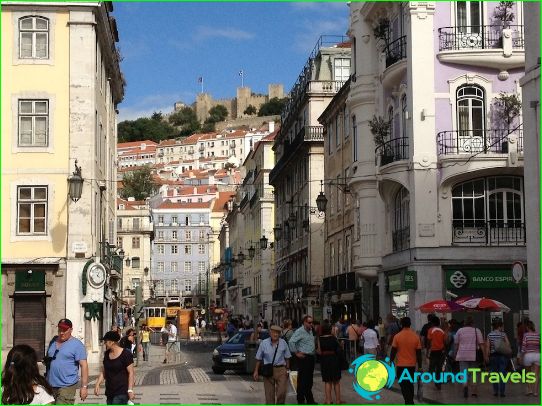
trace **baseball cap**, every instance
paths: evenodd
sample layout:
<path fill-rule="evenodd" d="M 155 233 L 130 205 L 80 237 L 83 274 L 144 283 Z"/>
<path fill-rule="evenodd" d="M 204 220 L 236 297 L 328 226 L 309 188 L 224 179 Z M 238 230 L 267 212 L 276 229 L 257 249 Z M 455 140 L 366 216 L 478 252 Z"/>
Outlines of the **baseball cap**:
<path fill-rule="evenodd" d="M 59 321 L 57 327 L 64 331 L 70 328 L 72 328 L 72 322 L 68 319 L 64 318 Z"/>
<path fill-rule="evenodd" d="M 112 341 L 117 342 L 120 340 L 120 336 L 117 332 L 113 331 L 109 331 L 102 337 L 101 341 Z"/>

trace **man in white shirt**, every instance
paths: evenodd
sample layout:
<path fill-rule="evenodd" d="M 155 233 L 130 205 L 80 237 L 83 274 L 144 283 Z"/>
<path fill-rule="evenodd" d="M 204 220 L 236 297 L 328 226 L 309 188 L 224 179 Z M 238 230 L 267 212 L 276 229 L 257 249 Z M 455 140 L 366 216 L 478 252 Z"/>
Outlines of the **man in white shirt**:
<path fill-rule="evenodd" d="M 175 363 L 177 360 L 177 356 L 180 352 L 180 346 L 177 340 L 177 327 L 170 321 L 166 321 L 166 328 L 168 331 L 168 341 L 166 347 L 166 360 L 165 358 L 166 363 L 170 361 L 170 355 L 173 354 L 173 359 Z"/>

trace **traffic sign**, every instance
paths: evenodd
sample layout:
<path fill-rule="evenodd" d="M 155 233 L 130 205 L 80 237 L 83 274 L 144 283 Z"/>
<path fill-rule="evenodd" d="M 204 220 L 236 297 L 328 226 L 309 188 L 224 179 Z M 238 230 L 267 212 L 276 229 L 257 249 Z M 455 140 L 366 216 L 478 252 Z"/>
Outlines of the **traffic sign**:
<path fill-rule="evenodd" d="M 512 276 L 515 282 L 519 284 L 520 283 L 521 283 L 524 277 L 525 273 L 525 269 L 523 263 L 519 261 L 517 261 L 513 263 L 512 268 Z"/>

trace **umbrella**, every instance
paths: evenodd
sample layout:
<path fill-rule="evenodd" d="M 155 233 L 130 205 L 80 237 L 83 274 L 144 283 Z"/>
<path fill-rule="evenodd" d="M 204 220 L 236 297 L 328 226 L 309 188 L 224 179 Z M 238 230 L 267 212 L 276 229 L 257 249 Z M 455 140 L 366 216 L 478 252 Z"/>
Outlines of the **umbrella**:
<path fill-rule="evenodd" d="M 487 311 L 500 312 L 508 312 L 512 309 L 500 302 L 499 301 L 487 298 L 472 298 L 461 302 L 460 305 L 468 309 L 473 310 Z"/>
<path fill-rule="evenodd" d="M 452 301 L 442 300 L 435 300 L 424 304 L 416 308 L 423 313 L 448 313 L 466 310 L 462 306 Z"/>

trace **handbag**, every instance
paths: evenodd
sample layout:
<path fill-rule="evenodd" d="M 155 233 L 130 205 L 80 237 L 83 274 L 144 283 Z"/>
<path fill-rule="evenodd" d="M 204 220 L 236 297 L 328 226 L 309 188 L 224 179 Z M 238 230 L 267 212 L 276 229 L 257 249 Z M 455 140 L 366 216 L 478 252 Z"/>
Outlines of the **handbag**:
<path fill-rule="evenodd" d="M 504 338 L 504 333 L 503 335 L 499 340 L 494 343 L 494 351 L 499 354 L 502 355 L 509 357 L 512 355 L 512 350 L 510 345 Z"/>
<path fill-rule="evenodd" d="M 479 344 L 478 339 L 477 330 L 478 329 L 474 328 L 475 331 L 474 331 L 476 342 L 476 361 L 479 365 L 483 365 L 485 361 L 484 359 L 484 355 L 482 349 L 479 348 Z"/>
<path fill-rule="evenodd" d="M 275 360 L 279 345 L 280 345 L 280 340 L 277 344 L 272 361 L 270 364 L 264 364 L 261 369 L 261 375 L 265 377 L 272 377 L 273 375 L 274 362 Z"/>

